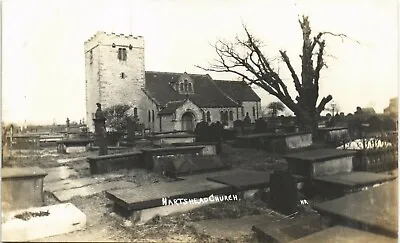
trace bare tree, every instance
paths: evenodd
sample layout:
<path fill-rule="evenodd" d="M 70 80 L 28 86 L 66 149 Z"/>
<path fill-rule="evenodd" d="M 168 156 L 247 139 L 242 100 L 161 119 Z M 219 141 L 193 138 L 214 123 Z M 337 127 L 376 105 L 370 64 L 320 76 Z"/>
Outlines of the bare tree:
<path fill-rule="evenodd" d="M 314 136 L 316 134 L 320 113 L 325 109 L 325 105 L 333 99 L 331 95 L 322 98 L 318 104 L 319 92 L 320 71 L 326 65 L 324 61 L 325 45 L 325 41 L 321 38 L 326 35 L 331 35 L 343 38 L 348 36 L 341 34 L 335 34 L 328 32 L 320 32 L 315 37 L 311 37 L 311 32 L 310 23 L 307 16 L 303 16 L 299 21 L 303 36 L 303 45 L 301 58 L 302 62 L 301 80 L 296 73 L 285 51 L 279 50 L 280 56 L 290 72 L 296 90 L 298 94 L 295 99 L 292 98 L 285 83 L 278 73 L 271 65 L 274 59 L 269 59 L 261 52 L 261 42 L 252 35 L 244 25 L 246 36 L 245 40 L 238 37 L 237 36 L 234 43 L 219 40 L 214 46 L 218 59 L 207 68 L 196 66 L 206 71 L 219 72 L 226 72 L 236 74 L 250 85 L 255 84 L 276 97 L 295 114 L 301 126 L 306 129 L 312 131 Z M 316 65 L 313 64 L 316 60 Z"/>

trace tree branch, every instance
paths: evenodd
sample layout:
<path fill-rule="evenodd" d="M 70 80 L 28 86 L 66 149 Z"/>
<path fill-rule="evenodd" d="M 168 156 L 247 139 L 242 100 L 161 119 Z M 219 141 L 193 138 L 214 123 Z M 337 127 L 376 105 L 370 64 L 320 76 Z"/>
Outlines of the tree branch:
<path fill-rule="evenodd" d="M 316 114 L 318 114 L 318 115 L 325 109 L 325 105 L 328 103 L 332 100 L 332 96 L 331 95 L 327 95 L 329 96 L 323 98 L 320 102 L 316 109 Z"/>
<path fill-rule="evenodd" d="M 286 64 L 291 73 L 295 86 L 295 87 L 299 94 L 300 96 L 301 90 L 301 84 L 299 79 L 295 71 L 290 62 L 289 58 L 286 53 L 286 51 L 280 51 L 282 58 Z"/>

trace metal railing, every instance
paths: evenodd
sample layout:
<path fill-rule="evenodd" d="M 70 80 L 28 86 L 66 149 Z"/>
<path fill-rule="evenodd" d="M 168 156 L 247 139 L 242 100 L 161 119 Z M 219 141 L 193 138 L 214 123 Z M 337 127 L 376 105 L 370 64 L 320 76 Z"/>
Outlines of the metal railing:
<path fill-rule="evenodd" d="M 356 171 L 381 172 L 393 170 L 398 168 L 398 136 L 397 132 L 381 132 L 383 133 L 364 135 L 358 138 L 354 138 L 349 141 L 344 141 L 341 145 L 337 147 L 338 149 L 355 150 L 358 152 L 357 153 L 353 160 L 353 169 Z"/>

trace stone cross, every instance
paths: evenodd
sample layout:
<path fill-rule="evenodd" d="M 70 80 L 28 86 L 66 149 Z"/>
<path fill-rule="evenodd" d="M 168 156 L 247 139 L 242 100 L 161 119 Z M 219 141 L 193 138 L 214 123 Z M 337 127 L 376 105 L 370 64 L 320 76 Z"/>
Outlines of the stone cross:
<path fill-rule="evenodd" d="M 95 118 L 93 119 L 95 126 L 95 133 L 96 143 L 98 144 L 99 148 L 99 156 L 103 155 L 107 155 L 108 153 L 107 138 L 106 140 L 107 135 L 106 131 L 105 122 L 106 118 L 104 113 L 101 109 L 101 103 L 96 103 L 97 107 L 98 107 L 95 114 Z"/>

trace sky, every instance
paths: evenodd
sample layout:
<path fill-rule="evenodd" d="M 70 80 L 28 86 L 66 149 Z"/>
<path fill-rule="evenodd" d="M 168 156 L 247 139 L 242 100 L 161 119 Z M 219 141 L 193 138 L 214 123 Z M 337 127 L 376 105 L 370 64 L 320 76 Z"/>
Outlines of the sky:
<path fill-rule="evenodd" d="M 152 71 L 207 73 L 194 66 L 207 67 L 217 56 L 211 45 L 219 39 L 230 41 L 243 33 L 243 23 L 263 44 L 263 53 L 270 58 L 279 56 L 279 50 L 286 50 L 298 74 L 301 74 L 300 58 L 302 42 L 302 36 L 298 21 L 299 17 L 304 14 L 309 16 L 312 30 L 315 35 L 321 30 L 345 34 L 352 39 L 342 40 L 336 37 L 326 37 L 327 69 L 322 70 L 320 82 L 320 97 L 330 94 L 340 111 L 347 113 L 354 112 L 357 106 L 374 108 L 378 113 L 388 106 L 390 98 L 398 96 L 399 66 L 399 34 L 398 1 L 391 0 L 217 0 L 72 0 L 3 0 L 2 11 L 2 121 L 35 124 L 65 123 L 67 117 L 72 121 L 78 121 L 85 116 L 85 69 L 83 45 L 95 32 L 101 31 L 145 36 L 145 70 Z M 293 83 L 282 62 L 277 61 L 274 65 L 294 96 Z M 276 99 L 260 88 L 254 88 L 265 106 Z M 213 78 L 238 80 L 235 75 L 208 72 Z"/>

